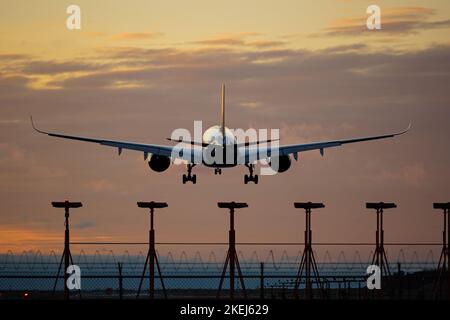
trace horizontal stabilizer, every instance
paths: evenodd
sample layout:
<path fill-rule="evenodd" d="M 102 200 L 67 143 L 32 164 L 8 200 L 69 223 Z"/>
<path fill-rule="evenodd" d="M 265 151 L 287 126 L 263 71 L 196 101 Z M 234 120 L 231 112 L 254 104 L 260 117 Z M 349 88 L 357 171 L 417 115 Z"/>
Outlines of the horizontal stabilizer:
<path fill-rule="evenodd" d="M 166 138 L 169 141 L 180 143 L 184 143 L 193 145 L 203 147 L 207 147 L 208 145 L 207 143 L 201 142 L 191 141 L 178 139 Z"/>

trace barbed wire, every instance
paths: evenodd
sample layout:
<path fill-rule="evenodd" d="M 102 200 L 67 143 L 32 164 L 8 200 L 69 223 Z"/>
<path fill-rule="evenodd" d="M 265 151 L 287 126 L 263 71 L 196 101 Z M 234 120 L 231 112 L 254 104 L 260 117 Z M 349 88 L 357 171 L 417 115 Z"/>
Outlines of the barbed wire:
<path fill-rule="evenodd" d="M 226 251 L 221 252 L 213 250 L 206 253 L 196 250 L 192 255 L 183 249 L 177 253 L 170 249 L 164 253 L 160 248 L 158 252 L 163 269 L 167 271 L 180 272 L 180 271 L 197 272 L 217 271 L 221 269 L 225 257 Z M 333 250 L 327 249 L 319 254 L 318 249 L 314 252 L 322 268 L 326 268 L 332 272 L 360 270 L 370 264 L 373 254 L 373 249 L 363 253 L 359 250 L 346 250 L 339 248 L 345 244 L 348 248 L 356 246 L 365 246 L 365 243 L 321 243 L 339 250 Z M 133 254 L 125 249 L 120 255 L 111 249 L 97 250 L 88 254 L 83 247 L 78 254 L 72 254 L 75 261 L 89 271 L 115 268 L 118 262 L 122 263 L 130 272 L 140 270 L 145 260 L 146 254 L 141 250 Z M 388 248 L 388 256 L 391 264 L 400 264 L 404 269 L 413 270 L 434 268 L 437 263 L 435 251 L 428 247 L 440 245 L 433 243 L 392 243 L 384 245 Z M 59 264 L 60 256 L 53 250 L 44 255 L 40 250 L 30 250 L 17 253 L 9 250 L 4 254 L 0 254 L 0 272 L 12 269 L 17 272 L 47 271 L 52 270 Z M 290 270 L 300 263 L 303 251 L 298 249 L 295 254 L 284 248 L 280 253 L 276 253 L 273 249 L 269 249 L 263 256 L 258 250 L 249 251 L 239 250 L 238 254 L 242 267 L 247 270 L 258 269 L 263 262 L 266 268 L 279 272 Z M 298 246 L 302 243 L 239 243 L 250 245 L 259 245 L 263 244 L 268 246 L 291 245 Z M 414 248 L 418 246 L 427 247 L 425 251 L 420 253 Z M 194 243 L 163 243 L 174 245 L 191 245 Z M 217 245 L 220 243 L 200 243 L 204 245 Z M 103 245 L 106 243 L 102 242 L 94 244 Z M 83 243 L 90 246 L 95 243 Z"/>

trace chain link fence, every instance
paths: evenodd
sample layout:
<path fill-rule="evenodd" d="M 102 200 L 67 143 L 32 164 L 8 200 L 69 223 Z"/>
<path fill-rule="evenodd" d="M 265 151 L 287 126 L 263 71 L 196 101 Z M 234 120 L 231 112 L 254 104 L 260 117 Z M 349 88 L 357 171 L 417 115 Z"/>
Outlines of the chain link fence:
<path fill-rule="evenodd" d="M 386 244 L 388 254 L 390 274 L 382 276 L 382 290 L 369 290 L 366 285 L 367 277 L 366 269 L 372 262 L 371 244 L 358 243 L 350 244 L 315 244 L 315 253 L 319 278 L 311 277 L 311 294 L 306 296 L 307 278 L 304 273 L 299 277 L 298 272 L 302 257 L 302 243 L 237 243 L 241 249 L 237 254 L 242 271 L 243 288 L 237 270 L 234 278 L 235 298 L 260 298 L 283 299 L 308 298 L 331 299 L 444 299 L 448 297 L 449 283 L 447 273 L 439 278 L 437 273 L 438 259 L 441 248 L 439 244 Z M 74 264 L 81 268 L 81 290 L 70 290 L 71 299 L 149 299 L 149 267 L 143 275 L 146 258 L 145 243 L 72 243 L 73 247 L 80 249 L 73 257 Z M 230 296 L 230 274 L 228 268 L 224 274 L 222 291 L 218 291 L 226 255 L 226 243 L 158 243 L 161 275 L 155 267 L 155 286 L 154 297 L 158 299 L 197 298 L 226 298 Z M 63 269 L 57 277 L 60 260 L 60 253 L 52 252 L 43 254 L 38 251 L 27 251 L 17 254 L 10 251 L 0 255 L 0 299 L 62 299 L 64 286 Z M 131 245 L 131 251 L 124 251 L 118 255 L 106 246 Z M 140 281 L 143 289 L 139 292 Z M 166 290 L 162 286 L 161 279 Z"/>

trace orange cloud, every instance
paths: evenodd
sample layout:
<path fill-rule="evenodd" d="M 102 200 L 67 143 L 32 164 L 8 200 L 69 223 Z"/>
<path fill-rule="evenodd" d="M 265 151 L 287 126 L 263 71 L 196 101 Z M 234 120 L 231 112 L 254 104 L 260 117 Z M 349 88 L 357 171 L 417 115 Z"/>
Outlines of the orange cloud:
<path fill-rule="evenodd" d="M 386 35 L 386 33 L 393 34 L 399 34 L 416 33 L 420 31 L 425 30 L 450 27 L 450 20 L 429 21 L 429 18 L 435 15 L 435 10 L 430 8 L 420 7 L 395 7 L 391 8 L 381 9 L 382 32 L 380 34 Z M 344 36 L 367 35 L 366 21 L 368 16 L 351 17 L 337 20 L 328 28 L 327 28 L 321 33 L 311 35 L 312 37 L 321 36 Z"/>
<path fill-rule="evenodd" d="M 193 43 L 195 44 L 211 46 L 242 46 L 249 45 L 257 47 L 270 47 L 281 44 L 281 42 L 275 41 L 256 41 L 249 43 L 245 39 L 249 37 L 253 37 L 261 35 L 261 34 L 253 32 L 242 32 L 238 33 L 228 34 L 219 35 L 215 37 L 208 39 L 196 41 Z"/>
<path fill-rule="evenodd" d="M 82 34 L 89 38 L 99 38 L 107 36 L 107 33 L 103 32 L 85 32 Z"/>
<path fill-rule="evenodd" d="M 229 37 L 225 38 L 221 38 L 205 40 L 197 41 L 194 43 L 202 45 L 219 46 L 240 46 L 245 44 L 245 43 L 242 39 L 236 38 Z"/>
<path fill-rule="evenodd" d="M 29 229 L 19 228 L 12 228 L 0 227 L 0 243 L 6 244 L 7 243 L 14 243 L 32 241 L 61 241 L 61 236 L 60 234 L 38 231 Z"/>
<path fill-rule="evenodd" d="M 382 23 L 388 22 L 393 23 L 393 22 L 404 21 L 419 20 L 433 15 L 435 12 L 433 9 L 421 7 L 397 7 L 393 8 L 381 9 Z M 364 25 L 368 16 L 357 16 L 359 17 L 354 17 L 339 19 L 333 22 L 330 28 L 331 29 L 345 28 Z"/>
<path fill-rule="evenodd" d="M 123 33 L 119 33 L 112 36 L 113 41 L 114 40 L 120 41 L 133 40 L 144 40 L 156 38 L 162 36 L 162 33 L 154 32 L 125 32 Z"/>
<path fill-rule="evenodd" d="M 283 45 L 287 43 L 283 41 L 276 41 L 264 40 L 260 40 L 258 41 L 249 42 L 248 44 L 255 47 L 261 48 L 278 47 Z"/>
<path fill-rule="evenodd" d="M 42 251 L 51 250 L 62 246 L 64 239 L 64 233 L 59 231 L 58 232 L 45 230 L 40 230 L 29 228 L 25 228 L 13 226 L 0 226 L 0 252 L 6 252 L 9 250 L 29 250 L 38 249 Z M 114 237 L 103 235 L 97 235 L 93 236 L 71 236 L 71 242 L 107 241 L 112 239 Z M 81 229 L 91 228 L 95 223 L 88 221 L 86 221 L 72 226 L 72 228 Z"/>

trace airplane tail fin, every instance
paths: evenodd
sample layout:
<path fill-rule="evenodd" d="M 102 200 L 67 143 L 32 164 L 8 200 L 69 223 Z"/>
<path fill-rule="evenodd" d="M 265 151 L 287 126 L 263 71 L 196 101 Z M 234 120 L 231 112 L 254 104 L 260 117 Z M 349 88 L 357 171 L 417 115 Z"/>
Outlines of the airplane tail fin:
<path fill-rule="evenodd" d="M 222 83 L 221 92 L 221 120 L 220 124 L 222 132 L 223 141 L 223 145 L 225 145 L 225 85 L 226 84 Z"/>

